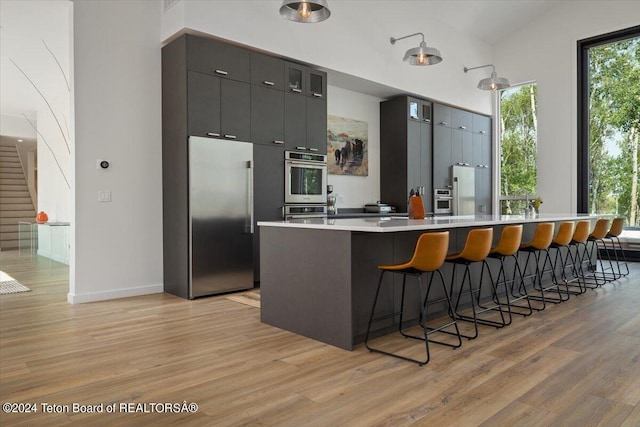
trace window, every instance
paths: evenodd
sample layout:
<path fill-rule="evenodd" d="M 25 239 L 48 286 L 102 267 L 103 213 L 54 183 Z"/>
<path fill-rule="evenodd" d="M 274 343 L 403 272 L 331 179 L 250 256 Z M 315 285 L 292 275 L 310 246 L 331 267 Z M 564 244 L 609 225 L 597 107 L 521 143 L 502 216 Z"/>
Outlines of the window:
<path fill-rule="evenodd" d="M 628 249 L 640 249 L 640 211 L 638 205 L 639 182 L 638 147 L 640 136 L 640 42 L 640 26 L 577 42 L 578 44 L 578 211 L 596 214 L 610 214 L 625 218 L 625 231 L 622 236 Z"/>
<path fill-rule="evenodd" d="M 526 206 L 537 197 L 537 89 L 536 83 L 526 83 L 528 84 L 515 85 L 500 91 L 499 96 L 500 175 L 500 208 L 502 214 L 523 214 Z"/>

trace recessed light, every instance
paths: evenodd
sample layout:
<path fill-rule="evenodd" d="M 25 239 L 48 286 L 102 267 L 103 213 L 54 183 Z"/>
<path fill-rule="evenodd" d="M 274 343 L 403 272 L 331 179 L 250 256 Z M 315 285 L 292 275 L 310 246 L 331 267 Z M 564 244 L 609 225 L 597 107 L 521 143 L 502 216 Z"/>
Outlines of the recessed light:
<path fill-rule="evenodd" d="M 17 142 L 23 142 L 23 140 L 22 139 L 18 139 Z"/>

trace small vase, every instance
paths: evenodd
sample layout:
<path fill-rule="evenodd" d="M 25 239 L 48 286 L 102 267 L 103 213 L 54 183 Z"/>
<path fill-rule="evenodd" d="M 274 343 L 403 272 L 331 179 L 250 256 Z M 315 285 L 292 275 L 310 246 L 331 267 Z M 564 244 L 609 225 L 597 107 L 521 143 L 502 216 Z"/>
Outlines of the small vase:
<path fill-rule="evenodd" d="M 40 211 L 37 215 L 36 218 L 36 222 L 39 224 L 43 224 L 47 222 L 48 220 L 48 216 L 44 211 Z"/>

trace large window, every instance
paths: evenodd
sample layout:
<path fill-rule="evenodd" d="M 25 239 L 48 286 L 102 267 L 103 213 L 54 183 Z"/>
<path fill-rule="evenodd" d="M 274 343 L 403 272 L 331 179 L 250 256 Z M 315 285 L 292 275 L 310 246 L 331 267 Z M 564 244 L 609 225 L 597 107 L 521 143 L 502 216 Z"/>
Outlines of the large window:
<path fill-rule="evenodd" d="M 640 212 L 638 208 L 639 190 L 638 148 L 640 137 L 640 26 L 629 29 L 596 37 L 578 42 L 579 65 L 578 70 L 579 95 L 578 184 L 578 211 L 596 214 L 608 214 L 622 216 L 625 220 L 628 249 L 640 245 L 632 243 L 637 240 L 640 244 Z"/>
<path fill-rule="evenodd" d="M 532 203 L 537 197 L 537 87 L 535 83 L 527 83 L 527 84 L 515 85 L 499 92 L 500 150 L 500 208 L 502 214 L 523 214 L 527 204 Z"/>

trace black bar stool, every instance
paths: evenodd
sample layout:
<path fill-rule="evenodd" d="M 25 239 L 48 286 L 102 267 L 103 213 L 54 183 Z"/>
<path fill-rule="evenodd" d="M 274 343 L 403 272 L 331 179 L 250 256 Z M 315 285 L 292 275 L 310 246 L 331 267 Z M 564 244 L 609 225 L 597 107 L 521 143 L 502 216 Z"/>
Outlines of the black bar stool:
<path fill-rule="evenodd" d="M 490 278 L 490 282 L 492 286 L 492 297 L 495 301 L 498 297 L 494 281 L 486 260 L 491 248 L 493 236 L 493 228 L 472 229 L 467 236 L 465 246 L 461 252 L 447 256 L 446 262 L 454 263 L 451 284 L 451 293 L 453 294 L 457 265 L 465 266 L 462 280 L 457 295 L 455 306 L 455 315 L 460 320 L 474 323 L 474 335 L 461 335 L 469 339 L 475 339 L 478 335 L 478 324 L 492 326 L 499 328 L 506 326 L 508 322 L 501 304 L 495 304 L 489 307 L 481 305 L 481 288 L 483 281 L 485 266 Z M 479 286 L 475 289 L 471 281 L 469 265 L 479 262 L 483 263 L 482 264 Z M 470 295 L 472 311 L 472 316 L 468 316 L 458 312 L 462 295 Z M 479 318 L 478 314 L 495 310 L 499 311 L 501 320 L 497 321 L 484 318 Z M 465 282 L 467 285 L 468 291 L 465 291 Z"/>
<path fill-rule="evenodd" d="M 560 224 L 557 234 L 552 241 L 548 250 L 555 249 L 555 256 L 551 265 L 551 269 L 554 273 L 555 280 L 554 284 L 560 288 L 560 284 L 558 280 L 558 268 L 560 268 L 560 278 L 565 289 L 558 288 L 560 292 L 564 293 L 568 299 L 570 295 L 576 293 L 569 289 L 569 279 L 566 274 L 567 268 L 572 268 L 576 264 L 573 260 L 572 255 L 569 249 L 569 245 L 573 237 L 575 224 L 573 221 L 567 221 Z M 563 257 L 562 251 L 566 250 L 566 255 Z M 571 258 L 571 263 L 566 262 Z"/>
<path fill-rule="evenodd" d="M 613 219 L 611 226 L 603 241 L 610 241 L 612 250 L 614 256 L 617 269 L 617 273 L 613 271 L 614 277 L 616 279 L 629 275 L 629 270 L 625 253 L 622 247 L 619 237 L 623 230 L 624 222 L 624 218 L 618 217 Z M 624 266 L 624 270 L 620 267 Z M 620 256 L 617 255 L 619 251 Z"/>
<path fill-rule="evenodd" d="M 572 279 L 567 279 L 567 285 L 571 290 L 571 294 L 580 294 L 586 292 L 587 286 L 583 279 L 585 275 L 583 269 L 585 261 L 587 257 L 588 251 L 586 244 L 590 233 L 591 223 L 589 220 L 579 220 L 576 224 L 572 238 L 568 246 L 568 253 L 573 264 L 572 273 Z M 575 248 L 575 257 L 572 253 Z M 577 286 L 572 283 L 577 281 Z"/>
<path fill-rule="evenodd" d="M 517 254 L 521 241 L 523 229 L 523 225 L 510 225 L 503 228 L 499 241 L 495 248 L 492 249 L 487 257 L 499 260 L 500 264 L 500 269 L 494 286 L 498 288 L 501 283 L 504 285 L 506 300 L 506 304 L 495 298 L 494 302 L 507 306 L 509 316 L 508 325 L 512 320 L 512 314 L 518 314 L 524 316 L 528 316 L 532 314 L 532 308 L 526 288 L 522 294 L 516 291 L 524 279 L 519 264 Z M 506 276 L 505 265 L 505 260 L 509 258 L 514 258 L 514 264 L 513 277 L 508 280 Z M 526 306 L 515 303 L 522 300 L 526 301 Z M 515 308 L 525 309 L 524 312 L 513 309 Z M 515 280 L 519 277 L 519 281 Z"/>
<path fill-rule="evenodd" d="M 412 259 L 406 263 L 391 265 L 382 265 L 378 267 L 381 271 L 365 338 L 365 347 L 371 351 L 391 356 L 416 363 L 422 366 L 430 361 L 429 341 L 454 348 L 460 347 L 462 343 L 455 315 L 447 289 L 440 268 L 443 264 L 448 250 L 449 231 L 422 234 L 418 239 Z M 403 337 L 424 341 L 426 356 L 425 360 L 420 360 L 375 348 L 369 345 L 369 339 L 372 323 L 390 318 L 394 318 L 399 315 L 398 331 Z M 375 311 L 384 277 L 386 272 L 403 274 L 402 293 L 400 311 L 375 318 Z M 402 328 L 405 299 L 406 276 L 412 276 L 416 278 L 420 308 L 420 325 L 423 331 L 423 336 L 408 335 Z M 446 301 L 449 315 L 451 320 L 437 327 L 427 327 L 427 306 L 431 304 L 428 299 L 434 277 L 438 273 L 445 298 L 432 303 Z M 430 335 L 437 332 L 457 336 L 457 342 L 453 344 L 441 341 L 437 341 L 429 338 Z M 430 277 L 425 294 L 422 288 L 422 273 L 430 273 Z M 455 331 L 446 331 L 445 328 L 452 326 Z"/>
<path fill-rule="evenodd" d="M 550 267 L 553 265 L 550 258 L 549 249 L 553 239 L 554 227 L 554 223 L 538 223 L 532 239 L 530 242 L 522 244 L 519 250 L 521 252 L 526 252 L 527 256 L 524 269 L 525 274 L 529 265 L 530 260 L 533 259 L 535 264 L 535 274 L 525 275 L 521 289 L 521 293 L 526 290 L 525 279 L 532 279 L 532 289 L 539 292 L 539 296 L 529 293 L 529 298 L 543 303 L 541 307 L 534 307 L 534 309 L 540 311 L 546 309 L 546 302 L 559 303 L 565 301 L 566 299 L 559 290 L 555 273 L 551 268 L 552 284 L 546 286 L 543 282 L 543 274 L 548 262 Z M 557 298 L 546 295 L 546 291 L 556 289 L 558 294 Z M 541 252 L 544 258 L 542 267 L 540 267 Z"/>
<path fill-rule="evenodd" d="M 604 240 L 609 230 L 609 219 L 601 218 L 596 221 L 594 229 L 589 235 L 587 241 L 593 243 L 587 255 L 587 259 L 589 262 L 589 274 L 583 276 L 584 282 L 588 287 L 595 288 L 602 286 L 607 283 L 614 280 L 613 275 L 605 273 L 607 270 L 612 271 L 613 266 L 609 252 Z M 608 263 L 610 267 L 605 267 L 604 263 L 605 259 Z M 604 258 L 600 253 L 602 248 L 604 252 Z M 595 265 L 590 263 L 595 259 Z"/>

